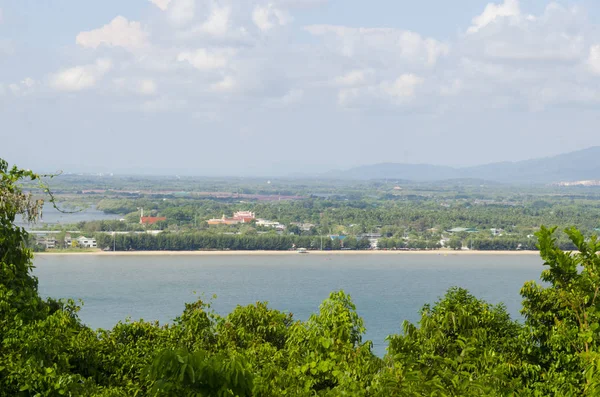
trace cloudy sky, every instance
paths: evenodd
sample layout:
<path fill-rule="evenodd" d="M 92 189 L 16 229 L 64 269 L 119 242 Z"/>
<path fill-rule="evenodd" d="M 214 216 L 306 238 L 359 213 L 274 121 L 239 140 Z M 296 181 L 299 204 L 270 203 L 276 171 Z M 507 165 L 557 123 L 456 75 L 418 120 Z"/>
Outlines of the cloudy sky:
<path fill-rule="evenodd" d="M 292 172 L 311 172 L 383 162 L 428 163 L 459 166 L 539 157 L 600 145 L 598 126 L 600 98 L 600 23 L 600 4 L 593 0 L 549 2 L 542 0 L 507 0 L 490 3 L 479 0 L 102 0 L 0 0 L 0 156 L 27 169 L 206 175 L 281 175 Z"/>

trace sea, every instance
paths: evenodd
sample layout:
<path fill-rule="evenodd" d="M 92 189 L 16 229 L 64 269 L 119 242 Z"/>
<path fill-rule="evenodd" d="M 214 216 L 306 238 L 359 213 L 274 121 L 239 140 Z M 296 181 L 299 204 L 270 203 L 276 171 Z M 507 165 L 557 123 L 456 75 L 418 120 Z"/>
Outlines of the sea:
<path fill-rule="evenodd" d="M 238 306 L 266 300 L 272 308 L 293 313 L 295 319 L 305 320 L 313 313 L 318 312 L 320 303 L 333 291 L 343 290 L 350 295 L 367 329 L 363 339 L 373 341 L 375 354 L 385 355 L 388 335 L 400 333 L 403 321 L 418 322 L 421 309 L 425 303 L 433 304 L 452 286 L 467 288 L 474 296 L 492 303 L 503 303 L 513 318 L 520 319 L 521 297 L 519 291 L 527 280 L 538 280 L 543 267 L 541 259 L 535 255 L 459 255 L 433 253 L 413 255 L 409 254 L 289 255 L 237 255 L 157 256 L 45 255 L 36 257 L 34 274 L 39 278 L 39 293 L 45 297 L 79 299 L 84 303 L 79 314 L 83 322 L 94 328 L 111 328 L 120 321 L 144 319 L 168 323 L 181 314 L 186 303 L 198 300 L 212 301 L 212 309 L 224 316 Z"/>

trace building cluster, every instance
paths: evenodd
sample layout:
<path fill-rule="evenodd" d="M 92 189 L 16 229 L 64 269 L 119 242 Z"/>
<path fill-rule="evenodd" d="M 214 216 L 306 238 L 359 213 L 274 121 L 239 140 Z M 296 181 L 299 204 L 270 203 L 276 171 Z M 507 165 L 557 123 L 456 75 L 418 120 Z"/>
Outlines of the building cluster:
<path fill-rule="evenodd" d="M 281 222 L 272 221 L 264 219 L 257 219 L 256 222 L 256 226 L 260 226 L 264 227 L 273 228 L 277 230 L 281 230 L 282 231 L 286 229 L 286 226 L 280 223 Z"/>
<path fill-rule="evenodd" d="M 207 222 L 210 225 L 234 225 L 246 223 L 249 223 L 255 220 L 255 213 L 248 211 L 239 211 L 234 213 L 232 218 L 228 218 L 224 215 L 220 218 L 209 219 Z"/>
<path fill-rule="evenodd" d="M 208 225 L 232 225 L 245 224 L 253 222 L 257 226 L 276 229 L 276 230 L 281 231 L 286 230 L 286 226 L 279 222 L 260 218 L 256 218 L 256 214 L 254 212 L 246 211 L 236 211 L 230 219 L 224 215 L 220 218 L 214 218 L 207 221 Z"/>
<path fill-rule="evenodd" d="M 34 235 L 36 244 L 45 248 L 45 249 L 68 248 L 97 248 L 97 243 L 96 239 L 83 236 L 72 238 L 70 233 L 65 234 L 64 240 L 60 241 L 55 236 L 61 232 L 48 232 L 34 231 L 36 232 L 29 232 Z"/>

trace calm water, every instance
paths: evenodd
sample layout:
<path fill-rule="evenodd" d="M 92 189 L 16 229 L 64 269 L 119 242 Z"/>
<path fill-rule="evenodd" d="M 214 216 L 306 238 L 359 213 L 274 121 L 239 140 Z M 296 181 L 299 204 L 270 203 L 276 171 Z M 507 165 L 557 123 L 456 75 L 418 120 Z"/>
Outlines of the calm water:
<path fill-rule="evenodd" d="M 121 216 L 113 214 L 106 214 L 102 211 L 97 210 L 95 206 L 91 206 L 81 211 L 67 207 L 62 203 L 58 203 L 59 208 L 68 213 L 58 211 L 51 203 L 45 203 L 43 207 L 43 220 L 34 225 L 28 224 L 19 219 L 16 223 L 20 226 L 28 227 L 42 228 L 46 225 L 74 224 L 82 221 L 103 220 L 118 220 Z M 78 211 L 71 213 L 67 211 Z"/>
<path fill-rule="evenodd" d="M 84 303 L 79 317 L 93 328 L 108 328 L 129 316 L 133 319 L 158 320 L 166 323 L 182 313 L 185 302 L 193 302 L 203 292 L 207 298 L 217 294 L 213 307 L 219 314 L 228 314 L 238 303 L 243 305 L 267 300 L 273 308 L 292 312 L 296 318 L 304 320 L 315 311 L 331 291 L 342 289 L 351 295 L 367 327 L 366 339 L 373 340 L 377 354 L 385 354 L 385 336 L 399 332 L 402 320 L 417 321 L 422 304 L 432 303 L 451 286 L 462 286 L 478 297 L 493 303 L 504 302 L 512 315 L 518 318 L 521 301 L 519 290 L 525 281 L 539 279 L 542 261 L 535 255 L 502 256 L 488 255 L 368 255 L 327 256 L 307 255 L 273 256 L 131 256 L 115 257 L 67 255 L 37 257 L 35 274 L 39 277 L 40 293 L 46 297 L 83 299 Z"/>

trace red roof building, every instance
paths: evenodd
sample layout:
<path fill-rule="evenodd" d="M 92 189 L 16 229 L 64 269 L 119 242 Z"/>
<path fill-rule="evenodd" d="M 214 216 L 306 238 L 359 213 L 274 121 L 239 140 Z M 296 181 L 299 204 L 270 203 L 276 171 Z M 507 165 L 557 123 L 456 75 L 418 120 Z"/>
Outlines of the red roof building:
<path fill-rule="evenodd" d="M 240 223 L 249 223 L 253 220 L 255 219 L 255 213 L 247 211 L 239 211 L 233 214 L 233 219 L 236 220 L 240 221 Z"/>
<path fill-rule="evenodd" d="M 222 218 L 217 218 L 208 220 L 207 223 L 210 225 L 216 225 L 221 224 L 234 225 L 242 223 L 248 223 L 252 222 L 255 218 L 255 213 L 247 211 L 239 211 L 233 214 L 233 218 L 226 218 L 224 214 Z"/>
<path fill-rule="evenodd" d="M 147 225 L 152 225 L 158 222 L 162 221 L 166 221 L 167 218 L 165 217 L 141 217 L 140 220 L 140 224 Z"/>

